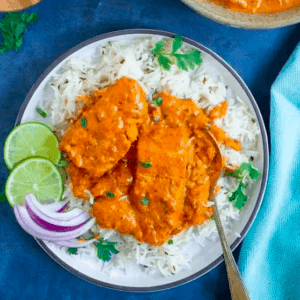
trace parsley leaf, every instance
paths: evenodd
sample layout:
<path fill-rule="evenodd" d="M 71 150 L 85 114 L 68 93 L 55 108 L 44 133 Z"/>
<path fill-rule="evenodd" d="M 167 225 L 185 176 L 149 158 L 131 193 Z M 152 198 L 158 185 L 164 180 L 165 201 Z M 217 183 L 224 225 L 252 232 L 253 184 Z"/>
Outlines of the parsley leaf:
<path fill-rule="evenodd" d="M 174 244 L 173 243 L 173 240 L 171 238 L 170 241 L 169 239 L 167 243 L 170 245 Z"/>
<path fill-rule="evenodd" d="M 234 177 L 238 179 L 238 183 L 236 188 L 235 189 L 231 191 L 231 195 L 228 197 L 229 202 L 233 202 L 233 205 L 238 209 L 239 209 L 243 208 L 247 199 L 247 196 L 245 192 L 245 189 L 250 181 L 256 181 L 261 176 L 262 172 L 257 169 L 253 168 L 252 163 L 242 163 L 235 171 L 234 173 L 229 173 L 224 175 L 226 176 L 230 176 Z"/>
<path fill-rule="evenodd" d="M 149 162 L 140 162 L 140 165 L 144 168 L 148 168 L 152 166 L 153 165 Z"/>
<path fill-rule="evenodd" d="M 214 220 L 215 220 L 215 217 L 213 216 L 209 219 Z"/>
<path fill-rule="evenodd" d="M 106 196 L 110 198 L 116 197 L 115 196 L 115 194 L 111 192 L 106 192 Z"/>
<path fill-rule="evenodd" d="M 71 255 L 76 254 L 78 250 L 77 248 L 70 248 L 66 251 Z"/>
<path fill-rule="evenodd" d="M 157 106 L 161 105 L 162 101 L 162 98 L 156 98 L 158 99 L 154 99 L 152 104 L 153 106 Z"/>
<path fill-rule="evenodd" d="M 172 52 L 164 50 L 165 45 L 166 41 L 160 41 L 156 43 L 153 49 L 151 49 L 152 54 L 157 57 L 156 62 L 159 67 L 166 70 L 170 70 L 171 66 L 175 63 L 177 67 L 181 70 L 188 71 L 189 69 L 194 70 L 196 66 L 200 66 L 202 62 L 202 57 L 201 52 L 195 49 L 192 49 L 187 52 L 183 53 L 177 53 L 182 48 L 183 42 L 181 35 L 176 35 L 172 43 Z"/>
<path fill-rule="evenodd" d="M 111 258 L 113 253 L 116 254 L 120 253 L 119 252 L 116 248 L 115 244 L 116 244 L 115 242 L 111 242 L 107 241 L 102 238 L 95 243 L 95 245 L 97 249 L 97 257 L 102 260 L 105 261 L 109 261 Z"/>
<path fill-rule="evenodd" d="M 26 31 L 28 24 L 33 24 L 38 18 L 38 14 L 34 13 L 29 14 L 28 12 L 21 13 L 13 12 L 9 12 L 5 14 L 5 16 L 0 23 L 1 32 L 5 42 L 0 43 L 0 54 L 5 54 L 12 50 L 18 51 L 23 43 L 23 36 Z"/>
<path fill-rule="evenodd" d="M 140 200 L 141 203 L 146 206 L 149 204 L 149 200 L 146 196 L 145 198 L 141 199 Z"/>
<path fill-rule="evenodd" d="M 44 110 L 40 108 L 36 108 L 37 113 L 39 114 L 44 118 L 46 118 L 48 115 L 47 111 Z"/>

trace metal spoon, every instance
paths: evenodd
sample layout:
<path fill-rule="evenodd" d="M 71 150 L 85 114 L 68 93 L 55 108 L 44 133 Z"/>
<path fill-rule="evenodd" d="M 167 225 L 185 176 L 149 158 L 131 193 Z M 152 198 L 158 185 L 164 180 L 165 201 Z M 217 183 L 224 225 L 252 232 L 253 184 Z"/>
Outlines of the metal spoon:
<path fill-rule="evenodd" d="M 214 159 L 216 168 L 215 167 L 215 172 L 211 178 L 210 192 L 209 199 L 215 203 L 212 206 L 216 224 L 217 229 L 221 243 L 224 254 L 224 258 L 227 271 L 227 273 L 231 294 L 232 300 L 251 300 L 250 296 L 239 272 L 238 267 L 235 261 L 230 248 L 227 242 L 224 230 L 221 221 L 217 204 L 215 200 L 214 188 L 216 183 L 218 179 L 221 175 L 223 171 L 223 167 L 222 158 L 221 152 L 217 142 L 214 137 L 209 131 L 206 130 L 204 131 L 213 144 L 217 152 L 217 153 Z"/>

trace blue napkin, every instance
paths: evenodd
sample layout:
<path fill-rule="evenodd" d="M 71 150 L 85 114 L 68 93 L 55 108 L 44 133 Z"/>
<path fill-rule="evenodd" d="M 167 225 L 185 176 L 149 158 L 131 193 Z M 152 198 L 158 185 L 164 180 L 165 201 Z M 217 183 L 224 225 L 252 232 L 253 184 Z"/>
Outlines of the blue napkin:
<path fill-rule="evenodd" d="M 300 167 L 300 43 L 273 84 L 271 90 L 271 111 L 270 122 L 271 144 L 270 172 L 265 196 L 261 208 L 253 225 L 243 242 L 238 263 L 243 278 L 253 300 L 289 300 L 300 299 Z"/>

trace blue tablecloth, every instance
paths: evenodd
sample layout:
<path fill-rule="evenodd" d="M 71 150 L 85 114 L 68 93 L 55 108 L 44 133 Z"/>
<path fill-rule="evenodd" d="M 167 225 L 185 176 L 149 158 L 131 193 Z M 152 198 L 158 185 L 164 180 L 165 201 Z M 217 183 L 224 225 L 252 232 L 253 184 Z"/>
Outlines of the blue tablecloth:
<path fill-rule="evenodd" d="M 5 138 L 14 125 L 15 119 L 28 91 L 42 73 L 53 61 L 70 48 L 85 40 L 100 34 L 116 30 L 132 28 L 149 28 L 170 31 L 192 39 L 203 44 L 217 53 L 236 69 L 249 87 L 257 101 L 268 129 L 269 123 L 270 89 L 271 85 L 298 42 L 300 26 L 296 25 L 281 29 L 257 31 L 232 28 L 212 22 L 197 14 L 178 0 L 84 0 L 46 0 L 27 11 L 36 11 L 40 17 L 38 21 L 30 27 L 25 36 L 24 44 L 18 53 L 12 52 L 0 57 L 0 146 L 1 156 Z M 43 300 L 74 299 L 198 299 L 208 300 L 215 299 L 225 300 L 230 298 L 224 263 L 200 278 L 182 286 L 167 291 L 144 294 L 125 293 L 102 288 L 87 282 L 69 273 L 50 258 L 38 245 L 33 238 L 25 233 L 16 222 L 12 210 L 8 204 L 0 204 L 0 299 L 8 300 L 37 299 Z M 3 186 L 8 173 L 2 159 L 0 165 L 0 185 Z M 239 257 L 239 246 L 234 253 L 236 259 Z M 5 15 L 0 13 L 0 19 Z"/>

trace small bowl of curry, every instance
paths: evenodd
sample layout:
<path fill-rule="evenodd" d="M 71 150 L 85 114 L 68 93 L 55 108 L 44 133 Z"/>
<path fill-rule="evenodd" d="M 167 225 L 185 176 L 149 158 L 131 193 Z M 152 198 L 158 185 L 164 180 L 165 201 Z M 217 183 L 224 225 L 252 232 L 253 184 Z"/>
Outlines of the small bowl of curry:
<path fill-rule="evenodd" d="M 219 23 L 239 28 L 260 29 L 270 29 L 282 27 L 295 24 L 300 22 L 300 0 L 180 0 L 184 3 L 202 15 Z"/>

